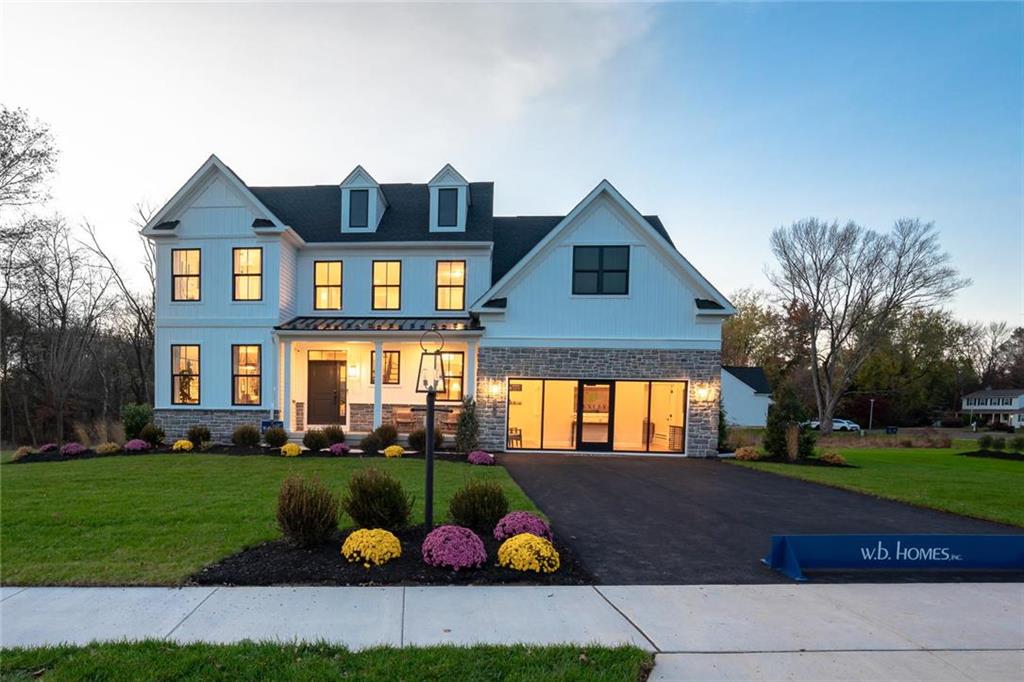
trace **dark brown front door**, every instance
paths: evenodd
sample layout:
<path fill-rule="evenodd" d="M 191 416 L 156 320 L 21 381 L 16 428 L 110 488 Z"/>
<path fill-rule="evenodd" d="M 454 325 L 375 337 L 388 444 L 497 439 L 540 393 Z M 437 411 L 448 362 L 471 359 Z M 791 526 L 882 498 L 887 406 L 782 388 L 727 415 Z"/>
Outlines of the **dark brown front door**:
<path fill-rule="evenodd" d="M 316 425 L 338 424 L 346 426 L 346 363 L 342 361 L 311 360 L 308 364 L 308 398 L 309 408 L 308 423 Z"/>
<path fill-rule="evenodd" d="M 580 381 L 578 393 L 577 418 L 577 450 L 610 451 L 612 445 L 614 386 L 613 382 Z"/>

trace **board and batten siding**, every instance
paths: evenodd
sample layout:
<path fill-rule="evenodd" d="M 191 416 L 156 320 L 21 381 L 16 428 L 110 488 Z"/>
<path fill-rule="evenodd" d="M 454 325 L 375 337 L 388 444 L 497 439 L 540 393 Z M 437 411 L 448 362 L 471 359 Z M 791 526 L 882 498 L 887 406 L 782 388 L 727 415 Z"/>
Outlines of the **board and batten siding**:
<path fill-rule="evenodd" d="M 717 350 L 720 346 L 720 319 L 698 319 L 694 300 L 699 290 L 661 250 L 658 236 L 637 225 L 612 202 L 603 197 L 596 201 L 536 256 L 496 295 L 508 298 L 506 311 L 502 315 L 485 314 L 480 317 L 487 331 L 481 342 L 482 346 L 565 346 L 619 348 L 680 348 Z M 628 245 L 630 249 L 629 294 L 624 295 L 600 296 L 572 295 L 573 249 L 574 245 Z"/>

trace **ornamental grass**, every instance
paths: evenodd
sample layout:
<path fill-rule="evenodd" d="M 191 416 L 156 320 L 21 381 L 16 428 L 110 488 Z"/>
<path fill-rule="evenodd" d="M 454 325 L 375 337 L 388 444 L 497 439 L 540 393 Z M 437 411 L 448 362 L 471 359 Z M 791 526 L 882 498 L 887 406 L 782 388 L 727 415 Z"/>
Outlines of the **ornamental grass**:
<path fill-rule="evenodd" d="M 736 449 L 734 454 L 735 458 L 740 461 L 756 461 L 760 459 L 761 455 L 755 447 L 747 446 Z"/>
<path fill-rule="evenodd" d="M 531 513 L 523 511 L 514 511 L 504 516 L 495 526 L 493 535 L 496 540 L 503 541 L 520 534 L 529 533 L 553 542 L 553 534 L 548 523 L 539 517 Z"/>
<path fill-rule="evenodd" d="M 504 491 L 500 485 L 493 481 L 470 479 L 464 486 L 453 494 L 449 502 L 449 515 L 456 524 L 483 531 L 491 531 L 498 521 L 509 512 L 509 503 Z"/>
<path fill-rule="evenodd" d="M 470 529 L 453 525 L 443 525 L 429 532 L 422 545 L 422 555 L 425 563 L 431 566 L 446 568 L 456 571 L 473 568 L 479 568 L 487 559 L 486 549 L 481 539 Z"/>
<path fill-rule="evenodd" d="M 560 558 L 552 543 L 545 539 L 530 533 L 522 533 L 503 542 L 498 551 L 498 561 L 501 566 L 520 571 L 533 571 L 539 573 L 552 573 L 560 568 Z"/>
<path fill-rule="evenodd" d="M 341 554 L 351 563 L 362 563 L 367 570 L 373 566 L 379 566 L 401 556 L 401 544 L 397 537 L 389 531 L 382 529 L 360 529 L 351 533 L 344 542 L 341 549 Z"/>
<path fill-rule="evenodd" d="M 121 451 L 121 446 L 111 440 L 110 442 L 105 442 L 95 447 L 95 452 L 100 455 L 110 455 L 115 454 Z"/>
<path fill-rule="evenodd" d="M 278 526 L 282 533 L 291 543 L 300 547 L 313 547 L 328 541 L 337 529 L 338 523 L 339 504 L 335 495 L 317 478 L 304 478 L 298 475 L 292 475 L 284 480 L 279 491 L 276 514 Z"/>

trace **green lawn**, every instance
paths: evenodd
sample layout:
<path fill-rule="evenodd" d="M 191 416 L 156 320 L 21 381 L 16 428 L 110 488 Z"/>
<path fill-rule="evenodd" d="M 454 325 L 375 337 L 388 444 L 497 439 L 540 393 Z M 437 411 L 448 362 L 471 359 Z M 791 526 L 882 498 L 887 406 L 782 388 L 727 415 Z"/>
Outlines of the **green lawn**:
<path fill-rule="evenodd" d="M 1024 462 L 959 456 L 955 453 L 973 450 L 978 446 L 967 441 L 957 441 L 951 449 L 908 448 L 878 449 L 847 448 L 839 450 L 849 463 L 859 468 L 834 468 L 790 465 L 778 463 L 729 461 L 736 465 L 775 473 L 968 516 L 1020 526 L 1024 526 Z"/>
<path fill-rule="evenodd" d="M 301 459 L 212 455 L 144 455 L 49 463 L 0 465 L 0 582 L 6 585 L 177 584 L 201 567 L 257 543 L 278 536 L 275 519 L 276 496 L 281 482 L 290 473 L 316 474 L 341 495 L 351 472 L 372 465 L 394 474 L 415 497 L 414 519 L 422 519 L 424 462 L 420 460 L 357 459 Z M 446 516 L 449 496 L 472 476 L 499 481 L 508 495 L 512 509 L 536 510 L 530 501 L 502 467 L 469 466 L 461 463 L 437 462 L 435 472 L 435 520 Z M 343 516 L 341 526 L 351 523 Z"/>
<path fill-rule="evenodd" d="M 526 682 L 535 680 L 605 682 L 635 682 L 651 668 L 653 656 L 637 648 L 499 646 L 407 648 L 379 648 L 355 652 L 325 644 L 293 645 L 248 642 L 232 645 L 193 644 L 184 646 L 160 641 L 95 644 L 84 647 L 56 647 L 3 650 L 0 660 L 0 675 L 5 680 L 55 679 L 60 680 L 301 680 L 342 679 L 354 681 L 399 680 L 493 681 Z"/>

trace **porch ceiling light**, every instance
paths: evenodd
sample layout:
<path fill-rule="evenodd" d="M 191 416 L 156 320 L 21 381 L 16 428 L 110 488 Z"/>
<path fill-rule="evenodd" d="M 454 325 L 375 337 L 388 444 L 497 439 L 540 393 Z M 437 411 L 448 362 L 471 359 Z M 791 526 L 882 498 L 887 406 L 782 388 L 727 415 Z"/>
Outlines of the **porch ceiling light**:
<path fill-rule="evenodd" d="M 441 352 L 444 345 L 443 337 L 436 329 L 432 328 L 423 334 L 420 340 L 421 352 L 416 388 L 416 392 L 425 393 L 445 392 L 445 379 L 443 363 Z"/>

